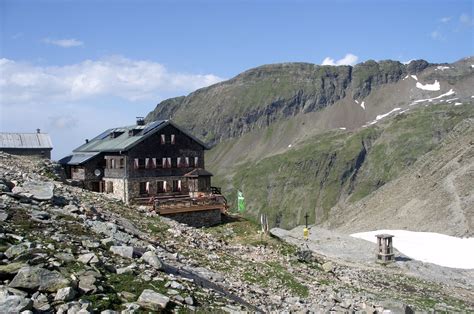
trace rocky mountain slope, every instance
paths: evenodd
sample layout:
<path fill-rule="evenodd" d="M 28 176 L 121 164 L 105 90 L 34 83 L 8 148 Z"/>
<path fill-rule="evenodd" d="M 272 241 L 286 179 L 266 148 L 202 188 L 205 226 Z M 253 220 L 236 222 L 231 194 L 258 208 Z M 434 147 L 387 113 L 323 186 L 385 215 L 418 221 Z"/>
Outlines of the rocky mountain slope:
<path fill-rule="evenodd" d="M 164 101 L 146 119 L 172 118 L 205 140 L 216 144 L 207 156 L 207 165 L 215 175 L 213 184 L 222 185 L 232 203 L 237 189 L 243 190 L 247 200 L 249 216 L 258 219 L 258 213 L 267 213 L 273 226 L 288 228 L 301 224 L 306 213 L 310 216 L 310 222 L 335 227 L 350 221 L 340 217 L 356 217 L 367 224 L 353 224 L 359 228 L 377 228 L 377 221 L 373 213 L 381 213 L 377 218 L 391 217 L 394 210 L 408 206 L 412 207 L 405 218 L 393 223 L 393 227 L 437 231 L 455 235 L 472 235 L 472 222 L 465 220 L 461 228 L 451 228 L 461 215 L 443 215 L 427 202 L 417 202 L 404 198 L 386 208 L 384 202 L 370 203 L 371 209 L 360 212 L 361 208 L 352 204 L 371 197 L 371 193 L 400 176 L 418 160 L 431 151 L 436 150 L 456 126 L 472 116 L 474 95 L 474 58 L 470 57 L 451 64 L 430 64 L 424 60 L 414 61 L 406 65 L 393 61 L 369 61 L 353 66 L 320 66 L 309 64 L 283 64 L 262 66 L 245 72 L 230 80 L 197 91 L 185 97 Z M 438 202 L 469 216 L 468 209 L 473 207 L 471 193 L 460 201 L 450 193 L 442 193 L 446 201 Z M 428 224 L 417 224 L 423 217 L 433 217 Z M 405 176 L 400 185 L 410 186 L 409 178 Z M 473 190 L 472 184 L 467 183 L 461 192 Z M 419 213 L 416 219 L 410 219 L 412 213 Z M 459 172 L 470 171 L 467 166 Z M 467 163 L 472 164 L 473 160 L 467 157 Z M 421 198 L 428 199 L 428 193 Z"/>
<path fill-rule="evenodd" d="M 451 276 L 455 270 L 446 273 L 448 277 L 437 279 L 406 273 L 403 260 L 388 267 L 373 264 L 355 263 L 349 264 L 338 259 L 307 251 L 302 245 L 289 245 L 259 233 L 257 226 L 238 217 L 229 217 L 225 224 L 205 229 L 195 229 L 158 216 L 147 208 L 127 206 L 102 194 L 83 190 L 66 184 L 62 181 L 57 165 L 41 160 L 0 154 L 0 312 L 53 313 L 137 313 L 146 312 L 217 311 L 231 312 L 240 310 L 255 311 L 364 311 L 368 312 L 424 310 L 453 311 L 474 311 L 470 273 L 454 273 L 464 279 L 452 281 Z"/>

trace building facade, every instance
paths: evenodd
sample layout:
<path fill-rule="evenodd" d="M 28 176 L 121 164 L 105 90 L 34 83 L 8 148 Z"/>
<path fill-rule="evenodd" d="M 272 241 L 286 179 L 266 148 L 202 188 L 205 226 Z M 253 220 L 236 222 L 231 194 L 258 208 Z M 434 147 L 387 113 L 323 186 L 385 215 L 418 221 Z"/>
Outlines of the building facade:
<path fill-rule="evenodd" d="M 140 118 L 136 125 L 111 129 L 106 131 L 75 149 L 71 155 L 60 160 L 69 178 L 82 184 L 84 188 L 94 191 L 108 193 L 127 203 L 142 203 L 148 200 L 187 197 L 196 197 L 211 192 L 211 178 L 212 174 L 205 170 L 204 155 L 204 150 L 209 149 L 206 145 L 170 121 L 156 121 L 146 124 Z"/>

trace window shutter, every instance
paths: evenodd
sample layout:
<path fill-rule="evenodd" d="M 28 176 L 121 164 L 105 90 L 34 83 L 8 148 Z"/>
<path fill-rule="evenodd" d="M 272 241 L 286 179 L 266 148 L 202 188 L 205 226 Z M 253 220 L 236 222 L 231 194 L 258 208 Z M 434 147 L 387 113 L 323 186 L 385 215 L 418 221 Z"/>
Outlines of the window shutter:
<path fill-rule="evenodd" d="M 115 159 L 111 159 L 111 168 L 114 169 L 116 168 Z"/>
<path fill-rule="evenodd" d="M 168 168 L 171 168 L 172 166 L 171 162 L 171 158 L 167 158 L 167 164 Z"/>
<path fill-rule="evenodd" d="M 156 158 L 152 158 L 152 168 L 156 168 L 157 167 Z"/>
<path fill-rule="evenodd" d="M 162 166 L 163 168 L 167 168 L 167 158 L 162 158 Z"/>
<path fill-rule="evenodd" d="M 185 166 L 188 167 L 189 167 L 189 157 L 185 157 Z"/>
<path fill-rule="evenodd" d="M 171 144 L 175 144 L 175 134 L 172 134 L 171 137 Z"/>
<path fill-rule="evenodd" d="M 177 157 L 177 166 L 178 168 L 181 167 L 181 158 L 179 157 Z"/>
<path fill-rule="evenodd" d="M 197 168 L 198 166 L 198 157 L 194 157 L 194 167 Z"/>
<path fill-rule="evenodd" d="M 146 182 L 146 192 L 149 193 L 150 189 L 150 182 Z"/>
<path fill-rule="evenodd" d="M 167 192 L 167 181 L 163 181 L 163 188 L 164 192 Z"/>
<path fill-rule="evenodd" d="M 139 160 L 140 159 L 136 158 L 134 160 L 134 168 L 137 169 L 139 168 Z"/>
<path fill-rule="evenodd" d="M 145 158 L 145 168 L 147 168 L 148 170 L 149 166 L 149 158 Z"/>
<path fill-rule="evenodd" d="M 178 180 L 178 191 L 181 191 L 181 180 Z"/>
<path fill-rule="evenodd" d="M 161 144 L 165 144 L 166 142 L 166 138 L 165 134 L 161 134 Z"/>

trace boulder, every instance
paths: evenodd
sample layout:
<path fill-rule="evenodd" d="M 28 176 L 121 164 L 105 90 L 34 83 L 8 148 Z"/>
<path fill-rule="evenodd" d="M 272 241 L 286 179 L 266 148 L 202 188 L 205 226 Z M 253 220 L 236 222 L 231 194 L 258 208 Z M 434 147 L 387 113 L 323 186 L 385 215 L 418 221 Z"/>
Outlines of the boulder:
<path fill-rule="evenodd" d="M 138 304 L 143 307 L 150 310 L 155 311 L 166 308 L 167 305 L 170 299 L 168 297 L 154 291 L 153 290 L 145 289 L 139 297 L 137 301 Z"/>
<path fill-rule="evenodd" d="M 151 266 L 158 270 L 162 269 L 163 265 L 159 258 L 156 255 L 156 254 L 150 251 L 146 252 L 145 252 L 141 258 L 144 261 Z"/>
<path fill-rule="evenodd" d="M 27 265 L 21 262 L 13 262 L 15 263 L 11 263 L 4 265 L 0 265 L 0 280 L 2 280 L 9 277 L 11 278 L 12 276 L 17 274 L 19 270 Z"/>
<path fill-rule="evenodd" d="M 31 217 L 31 218 L 39 220 L 48 220 L 50 218 L 50 214 L 49 213 L 44 211 L 33 210 L 29 213 Z"/>
<path fill-rule="evenodd" d="M 67 302 L 73 300 L 76 295 L 76 291 L 71 287 L 66 287 L 58 290 L 57 292 L 54 300 L 56 301 L 60 301 Z"/>
<path fill-rule="evenodd" d="M 41 291 L 54 292 L 69 285 L 69 281 L 65 278 L 57 271 L 52 271 L 38 267 L 24 267 L 19 270 L 17 274 L 10 283 L 8 287 L 16 288 L 20 288 L 34 290 L 36 289 Z"/>
<path fill-rule="evenodd" d="M 117 255 L 127 258 L 133 258 L 133 247 L 129 246 L 111 246 L 110 249 L 111 252 Z"/>
<path fill-rule="evenodd" d="M 4 222 L 5 221 L 9 218 L 9 217 L 8 213 L 2 210 L 0 210 L 0 221 Z"/>
<path fill-rule="evenodd" d="M 90 292 L 94 293 L 97 289 L 96 285 L 95 287 L 96 278 L 92 275 L 88 275 L 84 276 L 82 276 L 80 277 L 79 286 L 78 284 L 80 291 L 81 289 L 84 293 L 88 293 Z"/>
<path fill-rule="evenodd" d="M 22 311 L 28 310 L 32 308 L 32 304 L 33 304 L 32 300 L 21 296 L 13 295 L 9 295 L 1 297 L 0 298 L 0 313 L 19 313 Z"/>
<path fill-rule="evenodd" d="M 99 258 L 93 253 L 85 253 L 87 254 L 83 254 L 78 257 L 78 261 L 83 263 L 86 264 L 94 264 L 99 262 Z"/>
<path fill-rule="evenodd" d="M 334 266 L 332 262 L 327 262 L 323 264 L 322 265 L 323 270 L 327 273 L 332 272 L 334 270 Z"/>
<path fill-rule="evenodd" d="M 23 244 L 19 244 L 17 245 L 13 245 L 8 248 L 4 253 L 7 258 L 12 259 L 28 251 L 29 250 L 27 246 Z"/>
<path fill-rule="evenodd" d="M 54 195 L 54 184 L 50 182 L 34 181 L 26 181 L 21 187 L 17 187 L 13 188 L 12 192 L 16 194 L 30 194 L 32 199 L 40 201 L 48 201 L 52 199 Z"/>

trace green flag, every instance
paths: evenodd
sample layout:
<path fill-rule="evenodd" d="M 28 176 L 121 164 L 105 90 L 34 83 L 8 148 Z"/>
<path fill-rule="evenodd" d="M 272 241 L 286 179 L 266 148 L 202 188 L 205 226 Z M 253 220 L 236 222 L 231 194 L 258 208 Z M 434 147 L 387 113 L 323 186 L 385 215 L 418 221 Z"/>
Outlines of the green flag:
<path fill-rule="evenodd" d="M 237 195 L 238 205 L 238 211 L 242 212 L 245 211 L 245 206 L 243 193 L 240 191 L 238 191 L 238 197 Z"/>

